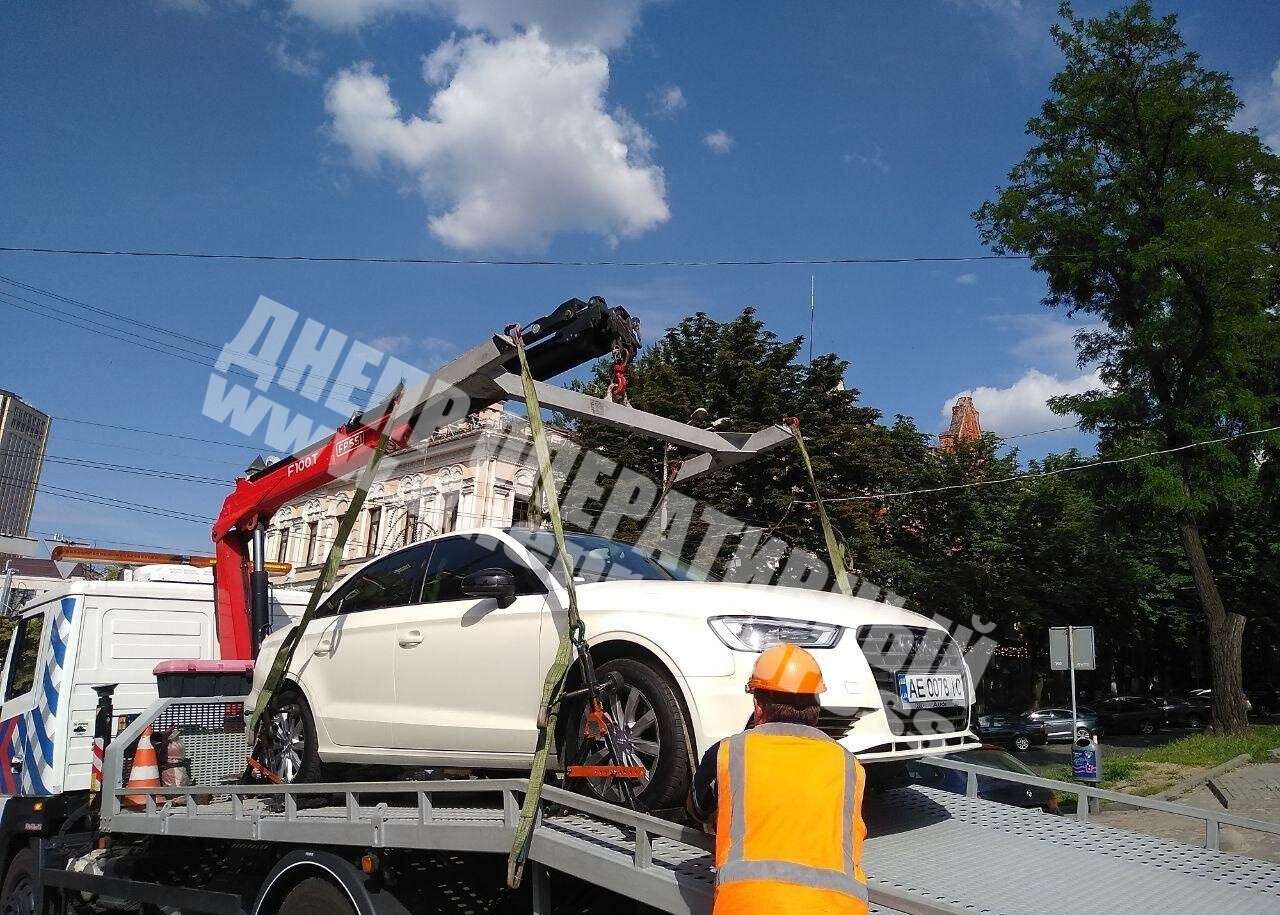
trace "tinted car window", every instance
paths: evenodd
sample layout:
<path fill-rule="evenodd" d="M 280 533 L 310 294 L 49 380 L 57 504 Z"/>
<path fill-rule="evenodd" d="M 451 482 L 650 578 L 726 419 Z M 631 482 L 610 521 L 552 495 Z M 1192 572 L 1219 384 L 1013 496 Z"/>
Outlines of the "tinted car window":
<path fill-rule="evenodd" d="M 431 544 L 424 544 L 391 554 L 373 563 L 359 573 L 337 593 L 325 603 L 319 615 L 345 614 L 387 607 L 404 606 L 420 602 L 420 593 L 426 561 L 431 552 Z"/>
<path fill-rule="evenodd" d="M 511 554 L 504 543 L 488 535 L 470 535 L 449 538 L 434 542 L 435 548 L 428 565 L 423 595 L 424 602 L 461 600 L 467 598 L 462 589 L 463 580 L 470 574 L 487 569 L 500 569 L 510 572 L 515 580 L 516 595 L 543 594 L 545 590 L 535 573 Z"/>
<path fill-rule="evenodd" d="M 686 570 L 661 564 L 645 553 L 629 545 L 598 536 L 583 534 L 567 534 L 565 540 L 575 577 L 578 581 L 593 582 L 624 580 L 651 580 L 694 579 Z M 508 532 L 539 562 L 546 566 L 558 580 L 562 580 L 563 574 L 553 533 L 545 530 L 519 529 Z"/>

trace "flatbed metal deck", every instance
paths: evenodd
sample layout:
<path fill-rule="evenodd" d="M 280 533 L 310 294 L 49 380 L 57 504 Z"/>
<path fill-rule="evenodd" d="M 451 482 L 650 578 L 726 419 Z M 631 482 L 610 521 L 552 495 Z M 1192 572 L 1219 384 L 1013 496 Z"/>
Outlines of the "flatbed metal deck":
<path fill-rule="evenodd" d="M 1280 865 L 915 785 L 868 798 L 863 809 L 869 832 L 864 861 L 874 911 L 915 915 L 1028 915 L 1116 915 L 1145 912 L 1245 915 L 1280 912 Z M 103 830 L 121 834 L 290 843 L 303 845 L 436 850 L 503 854 L 510 850 L 524 779 L 360 783 L 285 786 L 223 784 L 149 790 L 146 810 L 121 809 L 121 753 L 142 726 L 139 720 L 109 749 L 104 784 L 115 786 L 104 803 Z M 697 915 L 710 912 L 714 880 L 709 837 L 679 825 L 548 787 L 531 847 L 531 860 L 666 912 Z"/>

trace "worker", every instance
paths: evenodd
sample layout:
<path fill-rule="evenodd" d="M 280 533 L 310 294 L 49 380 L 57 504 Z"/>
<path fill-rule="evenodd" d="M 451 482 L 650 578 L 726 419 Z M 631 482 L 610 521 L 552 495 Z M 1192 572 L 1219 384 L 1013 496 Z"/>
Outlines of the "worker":
<path fill-rule="evenodd" d="M 863 768 L 853 755 L 816 727 L 820 709 L 818 697 L 825 689 L 819 665 L 809 651 L 785 642 L 760 654 L 746 687 L 754 700 L 754 713 L 746 731 L 721 741 L 707 751 L 695 774 L 688 803 L 689 813 L 716 835 L 715 861 L 717 873 L 713 915 L 866 915 L 868 910 L 866 878 L 860 864 L 866 832 L 861 810 L 865 779 Z"/>

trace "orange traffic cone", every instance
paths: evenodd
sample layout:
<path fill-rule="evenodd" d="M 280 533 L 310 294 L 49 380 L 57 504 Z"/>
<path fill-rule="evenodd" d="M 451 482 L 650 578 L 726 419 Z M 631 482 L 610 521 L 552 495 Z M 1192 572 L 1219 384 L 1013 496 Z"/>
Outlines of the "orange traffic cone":
<path fill-rule="evenodd" d="M 152 728 L 148 726 L 141 735 L 134 755 L 129 780 L 125 788 L 136 788 L 141 789 L 162 787 L 156 751 L 151 741 Z M 147 794 L 126 795 L 123 801 L 123 806 L 133 809 L 146 809 Z"/>

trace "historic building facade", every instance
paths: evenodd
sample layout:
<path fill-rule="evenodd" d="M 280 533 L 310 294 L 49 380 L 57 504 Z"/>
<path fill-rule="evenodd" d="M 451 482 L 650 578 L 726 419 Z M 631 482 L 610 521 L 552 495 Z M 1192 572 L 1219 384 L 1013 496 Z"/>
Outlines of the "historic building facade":
<path fill-rule="evenodd" d="M 492 407 L 437 432 L 407 455 L 386 456 L 343 552 L 344 567 L 436 534 L 487 526 L 504 526 L 527 519 L 537 469 L 524 419 Z M 354 492 L 354 482 L 344 479 L 281 508 L 272 519 L 267 538 L 267 558 L 293 563 L 293 571 L 277 581 L 285 585 L 315 582 Z"/>

